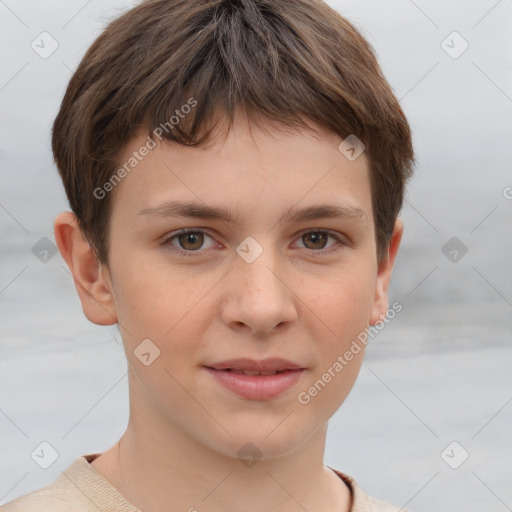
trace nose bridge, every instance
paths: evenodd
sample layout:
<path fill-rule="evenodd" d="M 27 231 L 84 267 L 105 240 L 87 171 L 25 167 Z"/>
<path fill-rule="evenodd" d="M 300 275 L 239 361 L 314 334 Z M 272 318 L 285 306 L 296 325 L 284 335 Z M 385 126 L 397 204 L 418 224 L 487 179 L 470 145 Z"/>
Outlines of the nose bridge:
<path fill-rule="evenodd" d="M 243 240 L 236 249 L 237 254 L 241 261 L 237 261 L 235 266 L 241 277 L 241 279 L 252 293 L 256 292 L 264 294 L 284 293 L 282 278 L 279 274 L 284 274 L 284 269 L 279 257 L 279 251 L 273 244 L 271 235 L 265 237 L 261 234 L 257 240 L 250 236 Z"/>
<path fill-rule="evenodd" d="M 236 248 L 237 254 L 233 268 L 229 275 L 231 283 L 227 309 L 225 313 L 225 320 L 234 325 L 246 324 L 255 332 L 268 332 L 278 325 L 292 321 L 296 316 L 292 292 L 286 284 L 283 265 L 280 264 L 278 251 L 271 246 L 270 237 L 266 238 L 266 243 L 259 243 L 254 238 L 248 237 Z"/>

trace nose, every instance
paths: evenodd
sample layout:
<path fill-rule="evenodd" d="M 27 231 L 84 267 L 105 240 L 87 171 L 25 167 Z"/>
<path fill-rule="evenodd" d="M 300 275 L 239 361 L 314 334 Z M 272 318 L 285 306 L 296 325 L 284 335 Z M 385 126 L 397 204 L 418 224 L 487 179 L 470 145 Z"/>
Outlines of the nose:
<path fill-rule="evenodd" d="M 230 328 L 241 332 L 248 331 L 255 335 L 267 335 L 276 330 L 281 330 L 293 324 L 297 318 L 296 299 L 290 278 L 278 263 L 274 253 L 266 249 L 254 262 L 248 263 L 241 258 L 237 258 L 233 268 L 226 277 L 228 281 L 224 283 L 225 296 L 222 305 L 221 317 L 224 323 Z"/>

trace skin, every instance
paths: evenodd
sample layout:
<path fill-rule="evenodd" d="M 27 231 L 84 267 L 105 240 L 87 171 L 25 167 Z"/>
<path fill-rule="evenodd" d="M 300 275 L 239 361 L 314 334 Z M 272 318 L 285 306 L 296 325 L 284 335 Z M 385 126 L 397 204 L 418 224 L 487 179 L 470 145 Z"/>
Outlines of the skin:
<path fill-rule="evenodd" d="M 403 230 L 401 219 L 397 219 L 385 259 L 377 261 L 368 164 L 364 154 L 352 163 L 339 152 L 340 137 L 320 130 L 285 129 L 269 121 L 256 128 L 240 115 L 226 137 L 217 137 L 210 147 L 195 148 L 159 143 L 115 189 L 111 221 L 109 265 L 99 264 L 70 211 L 61 213 L 55 221 L 55 235 L 59 250 L 71 270 L 86 318 L 99 325 L 119 324 L 129 366 L 130 412 L 128 427 L 120 440 L 91 464 L 135 506 L 150 512 L 197 509 L 201 511 L 297 511 L 299 505 L 307 510 L 350 510 L 350 493 L 345 483 L 323 464 L 327 424 L 353 387 L 365 352 L 361 350 L 306 406 L 298 402 L 298 394 L 308 389 L 348 349 L 358 334 L 384 317 L 388 308 L 388 285 Z M 296 386 L 272 400 L 255 401 L 242 398 L 218 384 L 202 365 L 237 357 L 284 357 L 307 367 Z M 218 220 L 137 215 L 141 210 L 175 199 L 231 208 L 238 212 L 237 225 Z M 363 218 L 328 218 L 297 222 L 278 221 L 288 209 L 306 207 L 320 203 L 349 205 L 365 212 Z M 160 349 L 160 356 L 146 367 L 133 353 L 137 346 L 148 337 Z M 264 250 L 252 264 L 243 260 L 234 249 L 250 235 Z M 249 440 L 261 451 L 262 459 L 249 468 L 237 458 L 237 453 Z M 197 241 L 171 236 L 183 228 L 201 228 L 205 236 Z M 146 141 L 141 134 L 124 150 L 121 163 Z M 328 230 L 343 239 L 307 237 L 303 231 Z M 188 257 L 171 251 L 170 247 L 191 253 Z M 321 249 L 335 249 L 319 256 Z"/>

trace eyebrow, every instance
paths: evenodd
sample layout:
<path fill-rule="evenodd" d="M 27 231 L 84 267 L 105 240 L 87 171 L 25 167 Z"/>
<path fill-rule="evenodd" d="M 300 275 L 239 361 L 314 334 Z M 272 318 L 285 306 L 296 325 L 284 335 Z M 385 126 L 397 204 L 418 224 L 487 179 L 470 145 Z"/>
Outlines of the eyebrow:
<path fill-rule="evenodd" d="M 224 207 L 210 206 L 192 202 L 168 201 L 158 206 L 141 210 L 137 216 L 150 216 L 159 218 L 176 217 L 192 218 L 212 220 L 220 220 L 232 224 L 236 224 L 239 215 L 233 211 Z M 280 218 L 278 222 L 297 222 L 314 220 L 328 218 L 338 218 L 368 222 L 368 218 L 364 211 L 356 207 L 349 205 L 320 204 L 307 207 L 301 209 L 291 208 Z"/>

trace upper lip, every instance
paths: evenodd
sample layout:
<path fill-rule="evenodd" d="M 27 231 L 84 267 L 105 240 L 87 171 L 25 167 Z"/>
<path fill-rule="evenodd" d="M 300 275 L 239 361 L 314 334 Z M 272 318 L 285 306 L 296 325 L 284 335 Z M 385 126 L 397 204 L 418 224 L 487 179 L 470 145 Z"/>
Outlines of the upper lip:
<path fill-rule="evenodd" d="M 262 372 L 303 369 L 301 365 L 291 361 L 280 358 L 268 358 L 259 361 L 247 358 L 239 358 L 218 362 L 206 366 L 218 370 L 224 370 L 228 369 L 235 370 L 242 370 Z"/>

